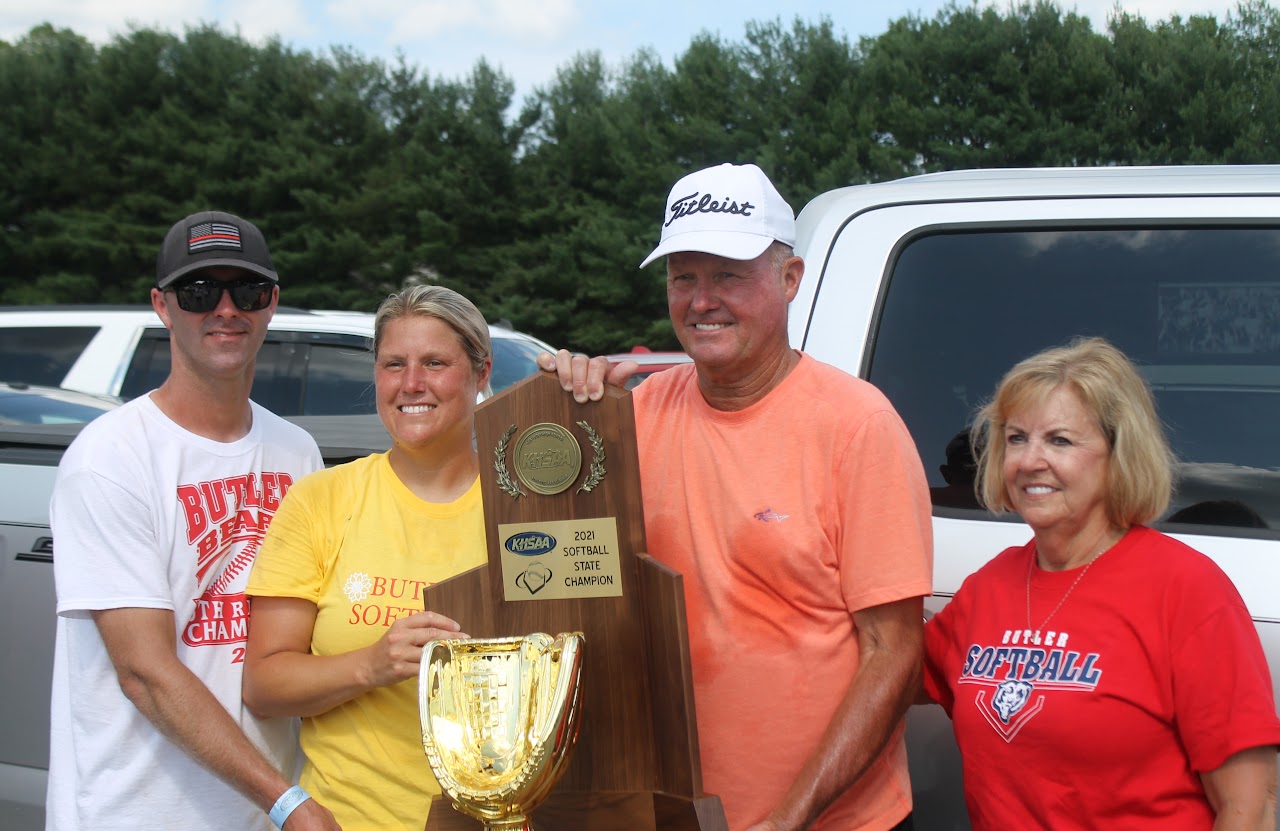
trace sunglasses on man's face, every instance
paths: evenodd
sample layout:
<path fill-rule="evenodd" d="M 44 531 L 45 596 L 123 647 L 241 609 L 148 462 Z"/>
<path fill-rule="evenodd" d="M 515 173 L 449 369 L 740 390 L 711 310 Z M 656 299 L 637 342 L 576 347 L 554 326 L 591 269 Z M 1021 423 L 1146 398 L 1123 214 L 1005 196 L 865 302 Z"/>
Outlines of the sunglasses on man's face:
<path fill-rule="evenodd" d="M 258 311 L 266 308 L 271 302 L 274 283 L 268 279 L 259 277 L 243 277 L 228 281 L 220 281 L 208 278 L 196 278 L 173 285 L 168 288 L 175 292 L 178 305 L 183 311 L 194 313 L 206 313 L 212 311 L 219 305 L 224 291 L 228 291 L 236 308 L 242 311 Z"/>

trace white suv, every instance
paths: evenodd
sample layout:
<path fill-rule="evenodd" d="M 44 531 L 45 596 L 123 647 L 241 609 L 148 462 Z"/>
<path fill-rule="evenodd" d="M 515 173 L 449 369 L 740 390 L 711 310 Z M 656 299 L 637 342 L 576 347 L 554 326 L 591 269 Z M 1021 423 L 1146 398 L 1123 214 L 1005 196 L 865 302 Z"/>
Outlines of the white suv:
<path fill-rule="evenodd" d="M 0 382 L 26 382 L 130 399 L 158 387 L 171 368 L 168 333 L 152 309 L 142 306 L 0 307 Z M 372 345 L 374 314 L 361 312 L 307 311 L 283 307 L 275 314 L 257 361 L 252 398 L 281 416 L 374 413 Z M 490 325 L 494 362 L 491 385 L 495 393 L 536 370 L 535 356 L 542 350 L 555 351 L 539 339 L 500 326 Z"/>

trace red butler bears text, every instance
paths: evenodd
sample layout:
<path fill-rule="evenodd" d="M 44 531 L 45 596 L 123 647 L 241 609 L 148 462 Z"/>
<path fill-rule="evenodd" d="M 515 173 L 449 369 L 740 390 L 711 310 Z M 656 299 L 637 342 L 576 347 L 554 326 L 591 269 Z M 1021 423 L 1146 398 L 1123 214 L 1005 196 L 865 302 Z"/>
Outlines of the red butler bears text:
<path fill-rule="evenodd" d="M 259 477 L 253 473 L 192 485 L 180 485 L 176 493 L 185 514 L 188 544 L 197 544 L 199 560 L 198 577 L 202 579 L 210 567 L 219 560 L 233 542 L 240 541 L 261 540 L 271 519 L 292 482 L 290 474 L 265 472 Z"/>
<path fill-rule="evenodd" d="M 293 480 L 288 473 L 265 472 L 260 475 L 252 473 L 195 484 L 179 485 L 176 495 L 184 512 L 187 542 L 196 548 L 198 560 L 197 577 L 206 587 L 196 602 L 192 617 L 183 630 L 183 642 L 190 646 L 242 643 L 247 639 L 249 607 L 243 591 L 228 591 L 234 583 L 243 583 L 273 516 Z M 208 584 L 204 579 L 215 567 L 218 573 Z M 243 657 L 240 649 L 236 661 Z"/>

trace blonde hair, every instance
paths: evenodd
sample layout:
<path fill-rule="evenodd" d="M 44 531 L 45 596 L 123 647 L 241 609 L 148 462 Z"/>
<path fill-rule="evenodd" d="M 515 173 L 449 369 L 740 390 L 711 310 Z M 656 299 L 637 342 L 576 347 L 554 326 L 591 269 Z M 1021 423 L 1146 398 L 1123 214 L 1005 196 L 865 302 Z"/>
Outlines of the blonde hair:
<path fill-rule="evenodd" d="M 491 359 L 492 347 L 487 322 L 475 305 L 460 293 L 439 285 L 415 285 L 390 295 L 379 305 L 374 321 L 374 355 L 378 354 L 387 323 L 405 316 L 420 316 L 437 318 L 447 324 L 458 336 L 475 374 L 483 373 L 486 359 Z"/>
<path fill-rule="evenodd" d="M 1065 386 L 1076 394 L 1105 437 L 1110 451 L 1106 501 L 1108 520 L 1122 528 L 1151 521 L 1166 511 L 1172 496 L 1174 460 L 1155 409 L 1152 393 L 1132 362 L 1108 341 L 1096 337 L 1075 339 L 1066 346 L 1048 349 L 1016 364 L 1002 379 L 992 400 L 980 411 L 971 431 L 971 443 L 979 449 L 977 489 L 979 498 L 992 511 L 1012 511 L 1003 473 L 1005 454 L 1004 434 L 1008 420 L 1014 414 L 1044 400 L 1052 391 Z"/>

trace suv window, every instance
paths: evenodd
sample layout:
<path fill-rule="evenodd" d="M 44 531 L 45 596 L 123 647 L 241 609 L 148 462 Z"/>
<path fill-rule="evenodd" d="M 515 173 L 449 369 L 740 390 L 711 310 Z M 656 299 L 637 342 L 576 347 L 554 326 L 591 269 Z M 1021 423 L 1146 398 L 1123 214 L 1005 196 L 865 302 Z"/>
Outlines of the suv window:
<path fill-rule="evenodd" d="M 330 415 L 372 413 L 376 411 L 373 380 L 374 372 L 374 359 L 370 349 L 332 344 L 313 344 L 310 348 L 304 393 L 303 412 L 307 414 Z"/>
<path fill-rule="evenodd" d="M 490 380 L 490 386 L 495 393 L 538 371 L 536 358 L 543 348 L 532 341 L 523 338 L 493 337 L 491 341 L 493 356 L 493 367 Z"/>
<path fill-rule="evenodd" d="M 55 387 L 59 386 L 94 335 L 99 331 L 98 327 L 0 327 L 0 381 L 17 382 Z"/>
<path fill-rule="evenodd" d="M 120 396 L 125 399 L 135 398 L 159 387 L 168 375 L 170 368 L 170 348 L 168 330 L 163 328 L 151 328 L 145 330 L 137 345 L 121 386 Z"/>
<path fill-rule="evenodd" d="M 1196 523 L 1198 533 L 1242 533 L 1213 526 L 1280 528 L 1280 443 L 1274 426 L 1280 422 L 1280 229 L 1273 227 L 1207 227 L 1055 230 L 1040 228 L 932 234 L 915 239 L 901 250 L 888 280 L 866 376 L 894 402 L 918 443 L 937 507 L 971 507 L 971 483 L 964 481 L 966 443 L 958 436 L 1015 361 L 1079 335 L 1105 336 L 1135 360 L 1152 387 L 1179 466 L 1180 485 L 1171 512 L 1179 522 Z"/>
<path fill-rule="evenodd" d="M 373 356 L 370 348 L 371 338 L 354 335 L 306 332 L 269 331 L 257 358 L 251 398 L 281 416 L 311 415 L 362 414 L 375 412 L 373 389 Z M 121 397 L 137 397 L 159 386 L 168 375 L 171 359 L 168 330 L 156 327 L 144 331 L 122 384 Z"/>

